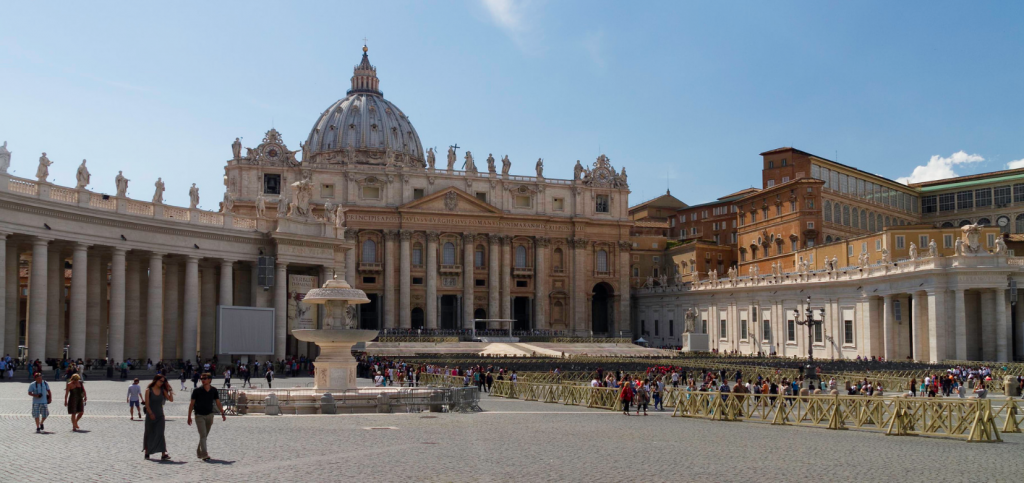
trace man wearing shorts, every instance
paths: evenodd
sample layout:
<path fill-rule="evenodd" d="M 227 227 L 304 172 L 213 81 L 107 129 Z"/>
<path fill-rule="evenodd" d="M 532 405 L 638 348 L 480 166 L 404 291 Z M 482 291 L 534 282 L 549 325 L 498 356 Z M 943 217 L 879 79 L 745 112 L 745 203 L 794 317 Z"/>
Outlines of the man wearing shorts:
<path fill-rule="evenodd" d="M 47 383 L 43 379 L 41 373 L 37 372 L 34 375 L 34 382 L 30 384 L 28 394 L 33 397 L 32 408 L 32 416 L 35 420 L 37 427 L 35 432 L 39 433 L 43 432 L 45 419 L 49 416 L 48 407 L 51 397 L 50 389 Z"/>
<path fill-rule="evenodd" d="M 141 414 L 140 399 L 142 389 L 139 383 L 139 379 L 135 378 L 131 386 L 129 386 L 127 396 L 127 402 L 129 405 L 129 411 L 131 420 L 135 420 L 134 416 L 133 409 L 138 412 L 139 418 L 145 420 Z"/>

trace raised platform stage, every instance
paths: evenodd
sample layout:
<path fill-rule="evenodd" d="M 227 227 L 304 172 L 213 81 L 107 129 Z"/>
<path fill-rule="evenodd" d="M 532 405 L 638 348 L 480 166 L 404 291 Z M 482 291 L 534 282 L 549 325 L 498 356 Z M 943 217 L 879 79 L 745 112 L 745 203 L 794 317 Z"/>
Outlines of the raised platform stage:
<path fill-rule="evenodd" d="M 671 350 L 647 348 L 633 344 L 611 343 L 594 343 L 488 342 L 451 342 L 441 343 L 419 342 L 368 342 L 365 350 L 368 355 L 395 357 L 435 354 L 478 354 L 482 356 L 505 356 L 522 357 L 539 356 L 554 357 L 582 355 L 595 356 L 660 356 L 671 357 L 678 352 Z"/>

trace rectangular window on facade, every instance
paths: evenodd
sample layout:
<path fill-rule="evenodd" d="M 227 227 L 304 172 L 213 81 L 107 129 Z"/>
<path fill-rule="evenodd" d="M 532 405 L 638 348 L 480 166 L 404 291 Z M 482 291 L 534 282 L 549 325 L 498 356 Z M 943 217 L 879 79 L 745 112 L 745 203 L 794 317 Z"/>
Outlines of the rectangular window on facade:
<path fill-rule="evenodd" d="M 659 263 L 660 261 L 660 256 L 654 256 L 653 255 L 652 260 L 654 263 Z"/>
<path fill-rule="evenodd" d="M 633 267 L 633 277 L 639 277 L 639 268 L 637 267 Z"/>
<path fill-rule="evenodd" d="M 896 246 L 897 249 L 901 249 L 905 248 L 905 240 L 904 236 L 901 235 L 895 236 Z"/>
<path fill-rule="evenodd" d="M 767 187 L 774 187 L 775 185 L 775 181 L 774 179 L 770 179 L 768 180 L 767 181 Z"/>
<path fill-rule="evenodd" d="M 1012 200 L 1011 191 L 1011 186 L 1002 186 L 993 188 L 994 204 L 997 206 L 1006 206 L 1010 204 Z"/>
<path fill-rule="evenodd" d="M 672 320 L 670 320 L 668 325 L 669 331 L 669 336 L 672 337 L 674 336 L 674 321 Z"/>
<path fill-rule="evenodd" d="M 992 191 L 990 188 L 988 188 L 975 190 L 975 205 L 980 208 L 983 207 L 987 207 L 992 205 Z"/>
<path fill-rule="evenodd" d="M 413 199 L 419 199 L 423 198 L 424 194 L 424 189 L 420 188 L 415 188 L 413 191 Z"/>
<path fill-rule="evenodd" d="M 608 195 L 596 195 L 595 210 L 598 213 L 609 213 L 609 199 Z"/>
<path fill-rule="evenodd" d="M 744 317 L 744 319 L 741 319 L 740 324 L 741 340 L 747 340 L 748 338 L 748 330 L 747 321 Z"/>
<path fill-rule="evenodd" d="M 944 194 L 940 194 L 938 198 L 939 211 L 942 212 L 953 211 L 955 208 L 955 193 L 946 193 Z"/>
<path fill-rule="evenodd" d="M 321 184 L 321 198 L 334 198 L 334 184 Z"/>
<path fill-rule="evenodd" d="M 791 240 L 791 250 L 795 252 L 796 251 L 798 250 L 798 241 L 796 240 Z"/>
<path fill-rule="evenodd" d="M 781 216 L 782 212 L 782 206 L 781 204 L 777 204 L 776 207 L 776 216 Z"/>
<path fill-rule="evenodd" d="M 374 186 L 363 186 L 361 191 L 363 199 L 369 199 L 373 200 L 380 199 L 380 187 Z"/>
<path fill-rule="evenodd" d="M 794 319 L 790 318 L 787 322 L 787 342 L 796 342 L 796 325 Z M 787 311 L 787 313 L 792 314 L 794 311 Z"/>
<path fill-rule="evenodd" d="M 744 252 L 740 252 L 740 260 L 741 262 L 745 262 L 746 260 L 746 253 Z"/>
<path fill-rule="evenodd" d="M 865 181 L 862 179 L 857 179 L 857 195 L 860 197 L 864 197 L 865 193 Z"/>
<path fill-rule="evenodd" d="M 720 322 L 720 339 L 726 339 L 727 337 L 727 320 L 725 319 L 721 319 Z"/>
<path fill-rule="evenodd" d="M 730 243 L 735 244 L 737 243 L 737 234 L 738 233 L 734 232 L 730 234 Z"/>
<path fill-rule="evenodd" d="M 553 200 L 552 207 L 554 211 L 564 211 L 564 198 L 554 198 Z M 672 221 L 675 221 L 674 217 Z"/>
<path fill-rule="evenodd" d="M 919 238 L 919 248 L 923 249 L 927 247 L 929 243 L 929 239 L 927 235 L 920 235 Z"/>
<path fill-rule="evenodd" d="M 945 234 L 944 236 L 943 234 L 943 247 L 946 248 L 953 248 L 954 241 L 953 240 L 953 236 L 949 234 Z"/>
<path fill-rule="evenodd" d="M 475 286 L 478 287 L 482 287 L 486 286 L 486 279 L 475 279 Z"/>
<path fill-rule="evenodd" d="M 485 203 L 487 202 L 487 193 L 485 192 L 475 192 L 475 197 L 479 200 Z"/>
<path fill-rule="evenodd" d="M 847 252 L 848 251 L 847 255 L 848 257 L 852 257 L 854 254 L 854 249 L 852 245 L 848 245 L 847 248 L 848 248 Z"/>
<path fill-rule="evenodd" d="M 818 324 L 814 326 L 814 342 L 817 343 L 822 343 L 823 339 L 822 324 Z"/>
<path fill-rule="evenodd" d="M 790 178 L 788 176 L 784 176 L 783 178 L 782 176 L 782 183 L 786 183 L 790 181 Z"/>
<path fill-rule="evenodd" d="M 412 266 L 423 266 L 423 252 L 422 248 L 413 248 L 412 253 Z"/>
<path fill-rule="evenodd" d="M 517 195 L 515 198 L 515 207 L 520 208 L 529 208 L 531 205 L 531 197 L 524 195 Z"/>
<path fill-rule="evenodd" d="M 973 191 L 966 191 L 956 192 L 957 200 L 957 210 L 965 210 L 972 209 L 974 205 L 973 200 Z"/>
<path fill-rule="evenodd" d="M 880 251 L 881 249 L 881 241 L 880 239 L 875 241 L 875 251 Z"/>
<path fill-rule="evenodd" d="M 814 222 L 807 222 L 807 228 L 810 229 L 814 229 L 815 225 Z"/>
<path fill-rule="evenodd" d="M 844 320 L 844 344 L 850 345 L 854 344 L 853 321 L 851 320 Z"/>
<path fill-rule="evenodd" d="M 1024 202 L 1024 184 L 1019 183 L 1013 185 L 1013 202 L 1017 203 L 1018 202 Z"/>
<path fill-rule="evenodd" d="M 412 280 L 412 285 L 423 285 L 423 277 L 413 277 Z"/>
<path fill-rule="evenodd" d="M 763 341 L 767 342 L 771 342 L 771 329 L 770 320 L 765 319 L 762 323 L 763 333 Z"/>
<path fill-rule="evenodd" d="M 528 281 L 524 280 L 517 280 L 516 283 L 516 287 L 519 288 L 528 288 Z"/>
<path fill-rule="evenodd" d="M 987 246 L 992 249 L 995 245 L 995 234 L 988 234 L 987 237 Z"/>
<path fill-rule="evenodd" d="M 363 277 L 362 279 L 364 284 L 375 284 L 376 282 L 376 277 Z"/>
<path fill-rule="evenodd" d="M 926 214 L 931 213 L 937 212 L 937 196 L 934 195 L 930 196 L 926 196 L 921 198 L 921 211 Z"/>

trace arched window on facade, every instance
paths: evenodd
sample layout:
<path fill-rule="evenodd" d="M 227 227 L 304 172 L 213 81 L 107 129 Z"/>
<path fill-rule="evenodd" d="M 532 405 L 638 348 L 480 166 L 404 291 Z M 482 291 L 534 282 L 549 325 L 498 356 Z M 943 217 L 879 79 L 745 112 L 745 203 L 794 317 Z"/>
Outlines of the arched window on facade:
<path fill-rule="evenodd" d="M 596 258 L 596 266 L 598 272 L 608 272 L 608 260 L 607 253 L 604 249 L 597 251 Z"/>
<path fill-rule="evenodd" d="M 953 228 L 956 226 L 951 222 L 945 222 L 940 226 L 943 228 Z M 1018 217 L 1018 220 L 1020 220 L 1020 217 Z"/>
<path fill-rule="evenodd" d="M 413 246 L 412 253 L 412 266 L 423 266 L 423 247 L 420 242 L 416 242 Z"/>
<path fill-rule="evenodd" d="M 842 224 L 842 218 L 841 205 L 838 203 L 834 203 L 833 207 L 833 211 L 834 217 L 833 222 L 837 224 Z"/>
<path fill-rule="evenodd" d="M 832 211 L 832 206 L 831 201 L 825 201 L 824 206 L 823 212 L 824 222 L 833 222 Z"/>
<path fill-rule="evenodd" d="M 372 240 L 367 239 L 363 242 L 362 249 L 362 262 L 367 263 L 376 263 L 376 243 Z"/>
<path fill-rule="evenodd" d="M 884 215 L 878 214 L 876 216 L 876 230 L 878 231 L 882 231 L 884 227 L 883 216 Z"/>
<path fill-rule="evenodd" d="M 826 236 L 825 241 L 826 244 L 832 243 L 832 239 L 831 235 L 827 235 L 829 236 Z"/>
<path fill-rule="evenodd" d="M 843 205 L 842 208 L 842 215 L 843 213 L 842 224 L 845 226 L 849 226 L 851 225 L 850 220 L 850 210 L 848 205 Z"/>
<path fill-rule="evenodd" d="M 888 216 L 886 216 L 884 226 L 887 227 L 891 227 L 891 218 Z"/>
<path fill-rule="evenodd" d="M 961 227 L 971 225 L 971 224 L 970 220 L 962 220 L 959 224 L 958 226 Z"/>
<path fill-rule="evenodd" d="M 859 214 L 860 214 L 857 208 L 853 208 L 852 211 L 851 218 L 852 216 L 852 227 L 855 228 L 860 228 L 859 218 Z"/>
<path fill-rule="evenodd" d="M 1015 219 L 1015 228 L 1014 233 L 1020 234 L 1024 232 L 1024 214 L 1018 214 Z"/>
<path fill-rule="evenodd" d="M 446 242 L 443 246 L 442 255 L 442 265 L 456 265 L 455 259 L 456 252 L 454 243 L 450 242 Z"/>
<path fill-rule="evenodd" d="M 483 245 L 478 245 L 475 250 L 475 264 L 474 264 L 476 268 L 484 268 L 486 263 L 485 258 L 485 251 Z"/>
<path fill-rule="evenodd" d="M 563 260 L 563 252 L 561 248 L 556 248 L 553 250 L 552 261 L 552 265 L 556 272 L 560 272 L 564 269 Z"/>
<path fill-rule="evenodd" d="M 869 228 L 868 219 L 868 215 L 866 211 L 862 211 L 861 214 L 861 228 L 866 230 Z"/>
<path fill-rule="evenodd" d="M 521 246 L 516 247 L 515 254 L 515 268 L 525 268 L 527 265 L 527 252 L 525 246 L 519 245 Z"/>
<path fill-rule="evenodd" d="M 978 220 L 977 224 L 983 226 L 991 226 L 992 222 L 987 218 L 982 218 Z"/>

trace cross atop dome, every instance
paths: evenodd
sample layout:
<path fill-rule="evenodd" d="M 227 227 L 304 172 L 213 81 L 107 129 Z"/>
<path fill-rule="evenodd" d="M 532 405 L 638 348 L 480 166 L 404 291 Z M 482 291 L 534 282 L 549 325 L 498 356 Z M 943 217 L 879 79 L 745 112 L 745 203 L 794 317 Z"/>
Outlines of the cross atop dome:
<path fill-rule="evenodd" d="M 361 62 L 354 68 L 354 74 L 351 79 L 351 88 L 347 93 L 366 93 L 382 95 L 379 89 L 379 80 L 376 74 L 376 70 L 374 66 L 370 64 L 367 53 L 368 49 L 364 42 Z"/>

